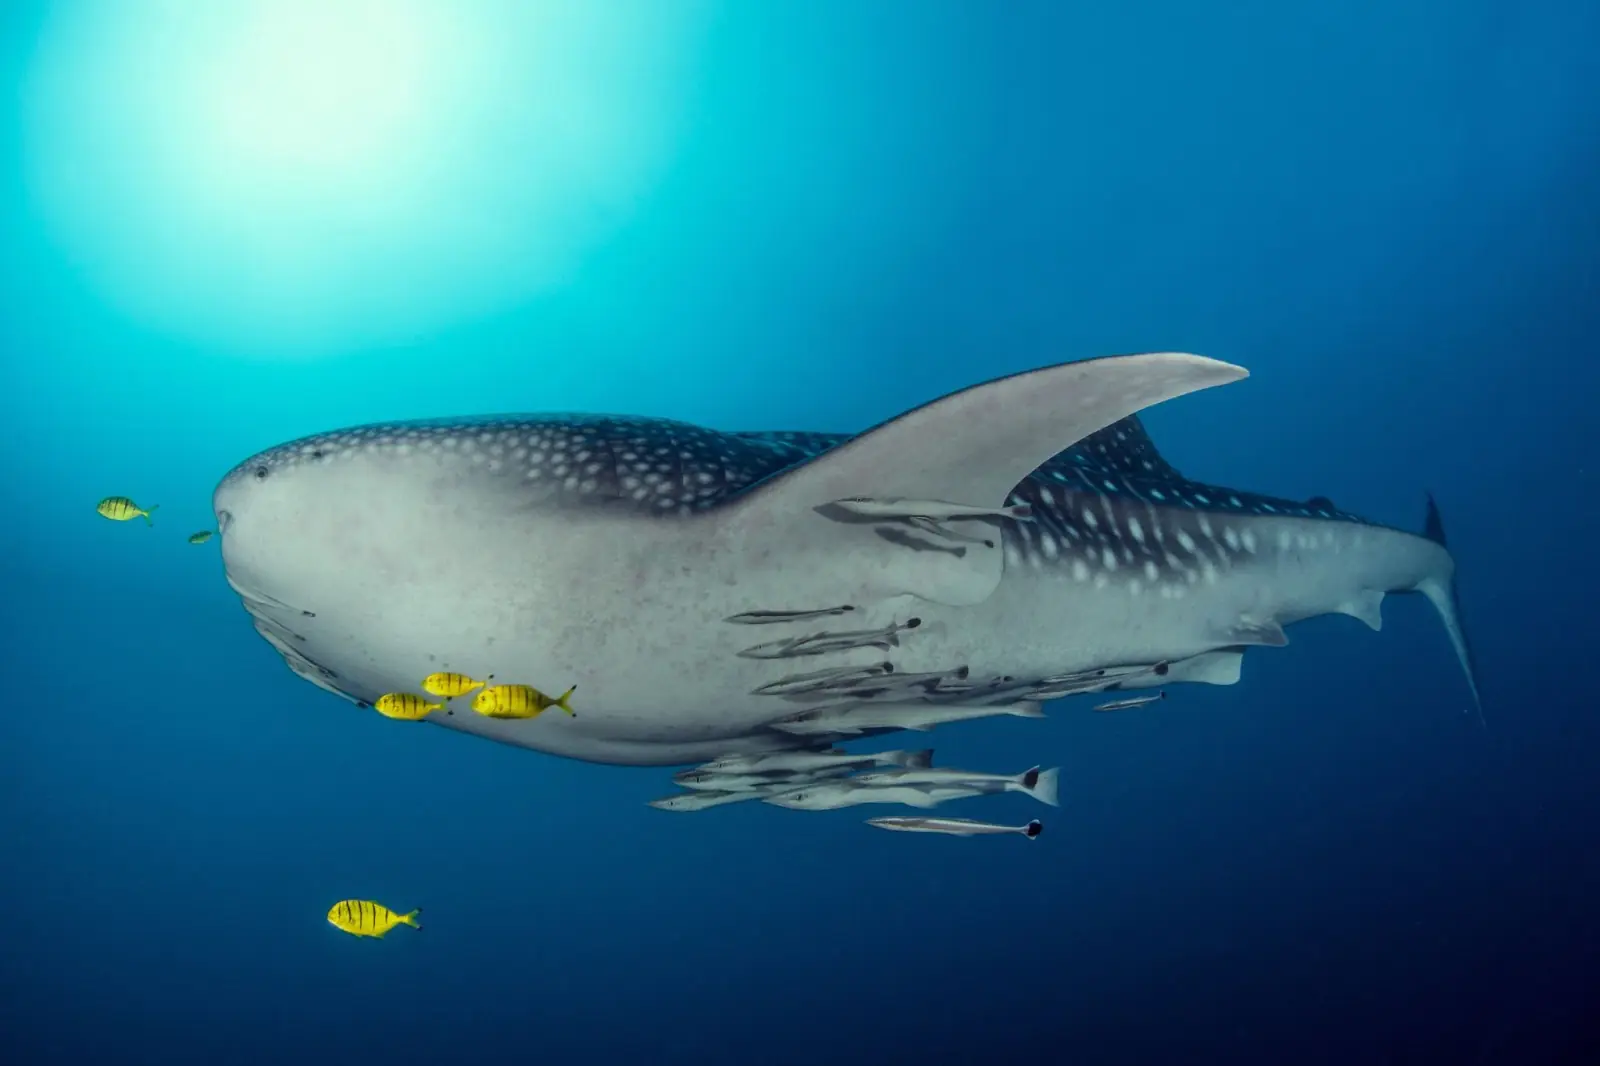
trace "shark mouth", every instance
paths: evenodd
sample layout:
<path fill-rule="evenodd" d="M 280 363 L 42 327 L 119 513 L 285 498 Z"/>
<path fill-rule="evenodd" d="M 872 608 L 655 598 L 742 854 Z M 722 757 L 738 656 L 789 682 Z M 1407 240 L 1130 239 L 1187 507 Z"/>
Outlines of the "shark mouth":
<path fill-rule="evenodd" d="M 286 615 L 296 621 L 315 619 L 315 612 L 295 607 L 275 598 L 243 586 L 230 572 L 226 577 L 230 586 L 240 598 L 258 634 L 277 650 L 293 673 L 321 689 L 358 705 L 365 705 L 365 701 L 339 687 L 339 673 L 314 660 L 303 648 L 306 638 L 282 618 Z"/>

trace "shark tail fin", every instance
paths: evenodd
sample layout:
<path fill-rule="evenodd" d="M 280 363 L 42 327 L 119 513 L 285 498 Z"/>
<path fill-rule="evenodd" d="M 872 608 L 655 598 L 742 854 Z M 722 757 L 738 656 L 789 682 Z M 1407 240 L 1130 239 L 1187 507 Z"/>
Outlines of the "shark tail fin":
<path fill-rule="evenodd" d="M 1439 614 L 1460 662 L 1472 694 L 1474 707 L 1481 724 L 1486 728 L 1477 679 L 1476 662 L 1463 620 L 1453 567 L 1443 573 L 1424 578 L 1417 586 L 1417 590 L 1427 597 Z M 1424 530 L 1424 535 L 1442 548 L 1446 548 L 1446 537 L 1440 510 L 1430 492 L 1427 498 L 1427 511 Z"/>

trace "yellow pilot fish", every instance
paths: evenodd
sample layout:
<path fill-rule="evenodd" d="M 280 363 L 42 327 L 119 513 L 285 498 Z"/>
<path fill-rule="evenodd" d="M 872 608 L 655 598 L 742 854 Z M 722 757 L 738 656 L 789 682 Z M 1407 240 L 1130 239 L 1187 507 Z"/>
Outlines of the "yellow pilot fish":
<path fill-rule="evenodd" d="M 212 531 L 206 530 L 196 532 L 190 535 L 187 539 L 188 543 L 194 545 L 202 544 L 210 540 L 213 535 Z"/>
<path fill-rule="evenodd" d="M 489 681 L 479 681 L 464 674 L 449 672 L 436 672 L 423 679 L 420 686 L 428 693 L 448 699 L 464 695 L 479 687 L 486 685 Z M 490 681 L 494 675 L 489 675 Z"/>
<path fill-rule="evenodd" d="M 113 496 L 101 500 L 97 505 L 96 510 L 101 516 L 114 521 L 126 521 L 142 516 L 148 525 L 153 525 L 151 515 L 160 505 L 154 505 L 147 509 L 141 508 L 133 501 L 127 497 Z"/>
<path fill-rule="evenodd" d="M 575 690 L 575 684 L 560 696 L 553 699 L 530 685 L 489 685 L 474 697 L 471 704 L 473 710 L 487 717 L 510 719 L 527 719 L 534 718 L 551 706 L 559 707 L 570 715 L 576 714 L 566 702 Z"/>
<path fill-rule="evenodd" d="M 389 693 L 381 696 L 376 700 L 373 706 L 380 713 L 389 718 L 414 721 L 423 719 L 429 714 L 444 707 L 444 703 L 429 703 L 424 697 L 409 693 Z"/>
<path fill-rule="evenodd" d="M 351 899 L 336 903 L 327 914 L 327 921 L 340 930 L 355 936 L 381 938 L 389 931 L 398 925 L 404 924 L 420 930 L 421 926 L 418 920 L 420 908 L 401 915 L 376 902 Z"/>

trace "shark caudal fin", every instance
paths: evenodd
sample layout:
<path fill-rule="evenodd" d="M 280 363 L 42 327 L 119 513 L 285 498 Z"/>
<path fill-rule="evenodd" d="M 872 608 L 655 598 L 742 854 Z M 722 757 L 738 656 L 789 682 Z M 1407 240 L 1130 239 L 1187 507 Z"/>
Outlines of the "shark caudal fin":
<path fill-rule="evenodd" d="M 1438 612 L 1457 655 L 1471 691 L 1474 707 L 1482 725 L 1487 728 L 1483 714 L 1474 654 L 1463 623 L 1452 558 L 1452 566 L 1441 574 L 1428 576 L 1418 583 L 1415 590 L 1426 596 Z M 1427 499 L 1427 511 L 1423 535 L 1443 548 L 1447 547 L 1446 537 L 1441 515 L 1433 495 L 1429 493 Z"/>

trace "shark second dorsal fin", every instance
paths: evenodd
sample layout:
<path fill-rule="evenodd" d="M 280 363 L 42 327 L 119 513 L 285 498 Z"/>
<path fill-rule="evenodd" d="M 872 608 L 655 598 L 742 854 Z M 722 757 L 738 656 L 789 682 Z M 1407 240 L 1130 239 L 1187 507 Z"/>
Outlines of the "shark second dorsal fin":
<path fill-rule="evenodd" d="M 1248 376 L 1242 367 L 1185 353 L 1147 353 L 1065 363 L 996 380 L 948 395 L 890 420 L 750 489 L 742 506 L 798 515 L 846 498 L 900 498 L 999 509 L 1022 480 L 1067 447 L 1150 405 Z"/>
<path fill-rule="evenodd" d="M 1129 415 L 1086 437 L 1041 466 L 1042 471 L 1086 469 L 1109 472 L 1144 480 L 1179 482 L 1186 480 L 1161 454 L 1137 415 Z"/>

